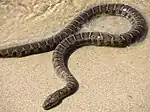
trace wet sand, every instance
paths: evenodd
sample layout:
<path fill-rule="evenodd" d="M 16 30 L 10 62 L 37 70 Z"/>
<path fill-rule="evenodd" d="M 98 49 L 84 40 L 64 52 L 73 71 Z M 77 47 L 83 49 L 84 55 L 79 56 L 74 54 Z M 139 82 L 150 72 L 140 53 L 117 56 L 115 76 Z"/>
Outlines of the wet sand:
<path fill-rule="evenodd" d="M 78 91 L 73 95 L 63 100 L 62 104 L 47 112 L 122 112 L 150 112 L 150 49 L 150 36 L 148 32 L 147 38 L 143 42 L 136 44 L 124 49 L 116 48 L 102 47 L 86 46 L 75 51 L 69 58 L 69 68 L 79 82 L 80 86 Z M 0 3 L 0 48 L 8 47 L 26 43 L 43 39 L 52 35 L 59 31 L 87 6 L 91 4 L 106 3 L 125 3 L 133 6 L 141 12 L 147 20 L 149 26 L 150 18 L 150 13 L 149 8 L 150 1 L 138 0 L 139 1 L 133 0 L 107 0 L 103 1 L 97 0 L 33 0 L 29 1 L 25 0 L 19 2 L 18 0 L 8 1 L 10 0 L 2 1 Z M 46 53 L 19 58 L 0 59 L 0 102 L 0 112 L 45 112 L 42 107 L 43 102 L 47 95 L 64 86 L 65 82 L 55 75 L 52 65 L 52 52 Z M 101 17 L 86 24 L 81 31 L 102 31 L 119 33 L 127 31 L 131 24 L 126 19 L 117 17 Z"/>

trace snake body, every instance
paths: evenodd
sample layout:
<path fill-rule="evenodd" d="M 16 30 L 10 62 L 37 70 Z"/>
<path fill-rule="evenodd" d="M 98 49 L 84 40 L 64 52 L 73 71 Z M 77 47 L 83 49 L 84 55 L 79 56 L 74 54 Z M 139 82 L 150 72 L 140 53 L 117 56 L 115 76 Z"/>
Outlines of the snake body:
<path fill-rule="evenodd" d="M 79 18 L 78 23 L 83 23 L 87 20 L 88 20 L 93 16 L 98 14 L 105 13 L 109 15 L 115 15 L 124 17 L 128 19 L 132 23 L 132 27 L 131 28 L 128 32 L 122 34 L 116 35 L 118 34 L 113 34 L 102 32 L 87 32 L 77 33 L 66 38 L 59 43 L 55 49 L 53 53 L 53 60 L 52 58 L 54 68 L 57 75 L 63 79 L 67 82 L 66 86 L 61 89 L 58 90 L 48 96 L 43 105 L 44 110 L 50 109 L 54 107 L 60 103 L 63 99 L 73 94 L 78 88 L 78 83 L 74 76 L 72 75 L 67 66 L 65 63 L 65 59 L 68 54 L 73 50 L 79 47 L 87 45 L 103 46 L 120 47 L 125 47 L 137 41 L 142 39 L 145 34 L 146 34 L 147 30 L 146 22 L 142 15 L 135 9 L 130 6 L 122 4 L 104 4 L 102 5 L 98 5 L 82 12 L 77 18 Z"/>
<path fill-rule="evenodd" d="M 72 75 L 67 66 L 65 63 L 65 58 L 71 50 L 73 50 L 81 46 L 90 45 L 102 46 L 121 47 L 125 47 L 130 45 L 133 43 L 142 39 L 146 36 L 148 29 L 146 23 L 146 21 L 141 14 L 141 13 L 134 8 L 128 5 L 122 4 L 101 4 L 85 10 L 76 17 L 62 30 L 55 35 L 51 37 L 38 42 L 8 48 L 0 50 L 0 57 L 19 57 L 50 51 L 54 49 L 52 62 L 57 75 L 59 76 L 67 82 L 67 84 L 62 88 L 49 95 L 44 102 L 43 106 L 42 107 L 46 110 L 50 109 L 60 104 L 63 99 L 71 95 L 75 92 L 77 91 L 78 87 L 79 86 L 77 81 L 73 75 Z M 119 34 L 113 34 L 102 32 L 87 32 L 77 33 L 82 26 L 84 24 L 98 14 L 105 14 L 117 16 L 121 16 L 126 18 L 131 22 L 132 26 L 130 30 L 125 33 Z"/>

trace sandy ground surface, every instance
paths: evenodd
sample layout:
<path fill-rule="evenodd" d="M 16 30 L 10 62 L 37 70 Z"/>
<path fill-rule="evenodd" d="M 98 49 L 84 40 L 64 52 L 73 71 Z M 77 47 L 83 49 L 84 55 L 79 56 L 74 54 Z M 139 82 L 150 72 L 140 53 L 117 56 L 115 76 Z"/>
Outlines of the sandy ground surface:
<path fill-rule="evenodd" d="M 100 47 L 89 46 L 79 49 L 72 54 L 69 60 L 69 66 L 70 70 L 75 76 L 79 82 L 80 86 L 78 91 L 72 96 L 64 100 L 62 104 L 47 112 L 150 112 L 150 63 L 150 36 L 148 32 L 147 38 L 142 42 L 125 49 Z M 105 1 L 95 0 L 0 0 L 0 48 L 3 48 L 29 42 L 43 39 L 52 35 L 59 31 L 81 11 L 90 4 L 107 3 L 125 3 L 131 5 L 139 10 L 144 15 L 147 20 L 149 26 L 150 19 L 149 0 L 116 0 L 114 1 L 110 0 Z M 52 52 L 47 52 L 49 53 L 39 54 L 17 59 L 13 58 L 9 59 L 0 59 L 0 112 L 45 112 L 41 106 L 47 95 L 62 87 L 65 83 L 55 75 L 52 65 Z M 117 17 L 103 17 L 86 24 L 82 30 L 102 31 L 119 33 L 127 31 L 130 26 L 129 22 L 125 19 Z"/>

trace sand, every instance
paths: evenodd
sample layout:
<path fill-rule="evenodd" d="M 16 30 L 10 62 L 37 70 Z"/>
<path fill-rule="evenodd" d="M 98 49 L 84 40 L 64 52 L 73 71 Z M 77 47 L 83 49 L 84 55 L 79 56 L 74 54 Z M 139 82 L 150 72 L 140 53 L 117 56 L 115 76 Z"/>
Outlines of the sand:
<path fill-rule="evenodd" d="M 143 42 L 136 44 L 124 49 L 103 47 L 99 47 L 89 46 L 78 49 L 69 57 L 69 69 L 79 82 L 80 86 L 78 91 L 73 95 L 65 99 L 62 104 L 47 112 L 150 112 L 150 49 L 150 45 L 149 32 L 147 37 Z M 150 1 L 138 0 L 114 0 L 116 1 L 109 0 L 105 1 L 95 0 L 26 0 L 2 0 L 0 3 L 0 48 L 8 47 L 39 40 L 51 36 L 60 30 L 75 17 L 78 13 L 91 4 L 106 3 L 125 3 L 133 6 L 141 12 L 147 20 L 149 26 L 150 18 L 149 6 Z M 57 77 L 52 66 L 52 52 L 51 52 L 19 58 L 0 59 L 0 112 L 45 112 L 42 107 L 43 102 L 47 95 L 64 86 L 66 84 L 61 79 Z M 84 26 L 83 30 L 102 31 L 119 33 L 127 31 L 130 26 L 129 22 L 125 19 L 117 17 L 102 17 L 92 21 Z"/>

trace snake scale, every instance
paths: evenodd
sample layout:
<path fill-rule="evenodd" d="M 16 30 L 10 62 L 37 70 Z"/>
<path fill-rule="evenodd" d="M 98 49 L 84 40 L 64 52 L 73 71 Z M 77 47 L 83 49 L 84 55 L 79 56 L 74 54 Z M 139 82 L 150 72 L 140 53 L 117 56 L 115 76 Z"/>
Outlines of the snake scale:
<path fill-rule="evenodd" d="M 2 58 L 9 57 L 19 57 L 26 56 L 39 53 L 46 52 L 54 50 L 52 62 L 57 75 L 59 76 L 67 82 L 65 86 L 62 88 L 49 95 L 44 102 L 45 103 L 41 106 L 46 110 L 50 109 L 61 103 L 63 99 L 71 95 L 75 92 L 77 91 L 79 85 L 77 80 L 75 78 L 71 73 L 65 63 L 65 59 L 69 52 L 79 47 L 87 45 L 103 46 L 120 47 L 120 48 L 128 46 L 137 41 L 143 40 L 147 33 L 148 29 L 146 22 L 146 21 L 139 11 L 138 11 L 134 8 L 128 5 L 122 4 L 102 4 L 91 7 L 85 10 L 76 17 L 62 30 L 55 35 L 51 37 L 41 41 L 29 44 L 22 45 L 8 48 L 0 50 L 0 57 L 4 57 Z M 130 29 L 126 32 L 121 34 L 113 34 L 102 32 L 87 32 L 77 33 L 82 26 L 84 24 L 95 16 L 101 14 L 105 14 L 109 15 L 125 17 L 126 18 L 130 21 L 132 25 Z"/>

